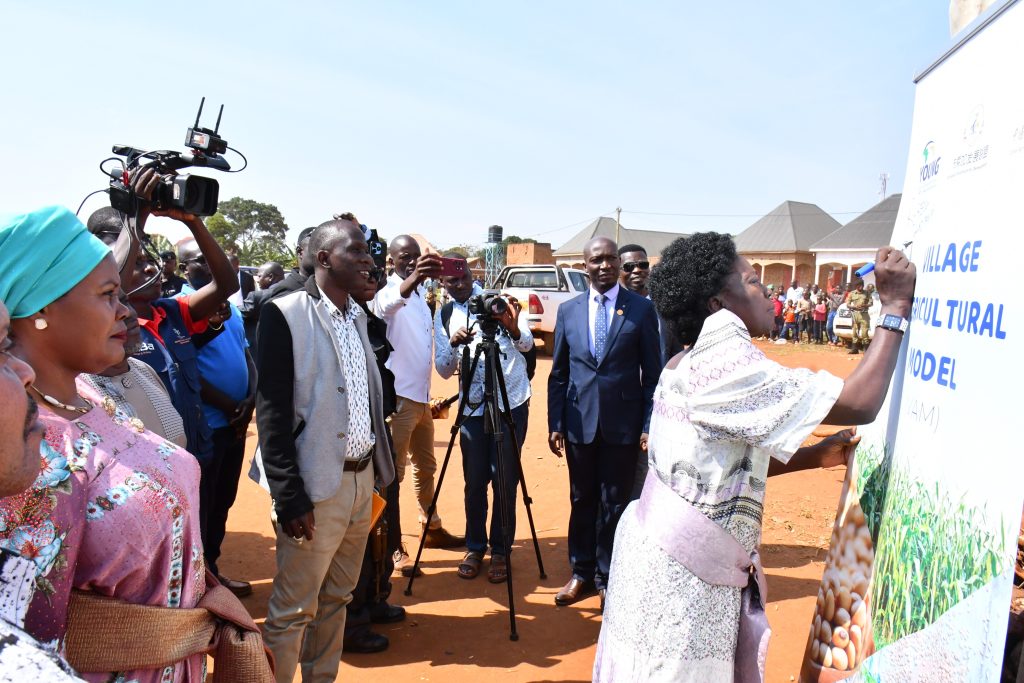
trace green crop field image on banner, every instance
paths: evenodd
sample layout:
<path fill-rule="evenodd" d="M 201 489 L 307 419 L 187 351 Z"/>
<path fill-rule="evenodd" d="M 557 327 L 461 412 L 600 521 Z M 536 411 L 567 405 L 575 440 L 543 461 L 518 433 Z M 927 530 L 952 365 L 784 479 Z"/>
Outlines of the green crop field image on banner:
<path fill-rule="evenodd" d="M 1020 468 L 1022 450 L 1014 429 L 1019 416 L 1019 388 L 1024 386 L 1022 300 L 1014 278 L 1024 257 L 1024 87 L 1024 3 L 999 2 L 968 29 L 958 44 L 919 77 L 903 198 L 891 241 L 915 261 L 918 277 L 913 314 L 885 406 L 876 422 L 861 429 L 863 439 L 847 474 L 807 640 L 800 681 L 944 681 L 999 682 L 1002 663 L 1024 489 Z"/>

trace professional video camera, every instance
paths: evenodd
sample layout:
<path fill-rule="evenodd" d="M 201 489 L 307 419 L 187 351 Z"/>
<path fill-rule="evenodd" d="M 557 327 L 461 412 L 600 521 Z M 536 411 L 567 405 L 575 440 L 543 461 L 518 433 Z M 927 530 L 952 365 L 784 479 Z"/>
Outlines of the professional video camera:
<path fill-rule="evenodd" d="M 129 215 L 137 214 L 139 200 L 130 187 L 129 172 L 138 167 L 155 169 L 160 175 L 160 181 L 150 201 L 158 209 L 176 208 L 200 216 L 211 216 L 217 211 L 219 186 L 215 179 L 186 174 L 178 175 L 175 171 L 192 166 L 205 167 L 232 173 L 229 163 L 221 155 L 231 149 L 245 159 L 244 155 L 232 148 L 218 134 L 223 108 L 222 104 L 214 130 L 202 128 L 199 124 L 205 100 L 205 96 L 201 102 L 194 126 L 187 129 L 185 145 L 194 151 L 183 153 L 167 150 L 146 151 L 123 145 L 115 145 L 112 150 L 114 154 L 126 160 L 115 159 L 122 164 L 120 169 L 104 170 L 111 178 L 109 191 L 111 206 Z"/>
<path fill-rule="evenodd" d="M 502 316 L 506 313 L 509 307 L 509 303 L 505 298 L 501 296 L 499 290 L 484 290 L 483 292 L 470 298 L 467 303 L 468 310 L 476 316 L 479 323 L 482 325 L 484 321 L 491 321 L 498 322 Z"/>

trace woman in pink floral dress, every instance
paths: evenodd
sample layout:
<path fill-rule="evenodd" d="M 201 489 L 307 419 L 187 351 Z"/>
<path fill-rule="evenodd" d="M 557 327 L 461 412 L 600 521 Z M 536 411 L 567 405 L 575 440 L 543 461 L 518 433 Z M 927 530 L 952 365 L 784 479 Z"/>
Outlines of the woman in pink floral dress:
<path fill-rule="evenodd" d="M 29 388 L 38 401 L 46 432 L 40 447 L 40 472 L 30 491 L 0 500 L 0 545 L 34 561 L 37 590 L 27 615 L 26 630 L 44 643 L 62 650 L 72 589 L 86 591 L 135 604 L 176 608 L 195 607 L 205 592 L 205 571 L 198 521 L 199 466 L 188 452 L 146 430 L 144 425 L 95 393 L 78 375 L 97 372 L 123 359 L 126 309 L 118 300 L 120 282 L 113 256 L 69 211 L 54 206 L 0 223 L 0 297 L 8 302 L 12 320 L 13 352 L 34 366 L 37 380 Z M 88 680 L 122 682 L 204 681 L 206 656 L 200 654 L 156 670 L 82 673 Z"/>

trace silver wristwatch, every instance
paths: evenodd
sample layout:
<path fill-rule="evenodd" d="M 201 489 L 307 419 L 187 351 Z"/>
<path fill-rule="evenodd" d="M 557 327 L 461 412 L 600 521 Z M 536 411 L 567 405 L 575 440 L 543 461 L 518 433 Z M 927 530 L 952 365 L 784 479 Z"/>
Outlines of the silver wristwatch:
<path fill-rule="evenodd" d="M 909 322 L 906 318 L 893 314 L 884 314 L 876 325 L 880 327 L 901 333 L 905 333 L 909 326 Z"/>

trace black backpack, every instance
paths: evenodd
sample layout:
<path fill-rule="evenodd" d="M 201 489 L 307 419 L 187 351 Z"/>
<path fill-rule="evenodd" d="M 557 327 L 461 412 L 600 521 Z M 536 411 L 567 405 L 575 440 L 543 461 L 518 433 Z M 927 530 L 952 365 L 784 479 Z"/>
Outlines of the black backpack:
<path fill-rule="evenodd" d="M 525 352 L 520 352 L 526 361 L 526 365 L 528 380 L 532 380 L 536 371 L 537 359 L 537 353 L 536 344 Z M 450 301 L 441 308 L 440 316 L 442 324 L 446 333 L 450 338 L 449 324 L 453 309 L 454 303 Z"/>

